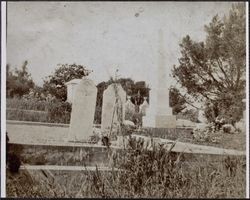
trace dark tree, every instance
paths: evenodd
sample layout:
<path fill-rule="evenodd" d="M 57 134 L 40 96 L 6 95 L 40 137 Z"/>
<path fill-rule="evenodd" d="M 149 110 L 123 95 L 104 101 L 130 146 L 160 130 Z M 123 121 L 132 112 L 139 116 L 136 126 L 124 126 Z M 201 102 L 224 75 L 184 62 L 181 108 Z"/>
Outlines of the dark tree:
<path fill-rule="evenodd" d="M 245 61 L 246 57 L 245 34 L 246 29 L 245 18 L 245 3 L 239 3 L 233 5 L 228 15 L 221 19 L 217 15 L 214 17 L 209 25 L 205 26 L 205 30 L 207 34 L 205 41 L 199 42 L 194 41 L 188 36 L 184 37 L 180 45 L 181 49 L 181 55 L 178 66 L 174 66 L 173 75 L 183 89 L 185 89 L 187 94 L 186 97 L 189 101 L 202 101 L 219 110 L 214 117 L 208 117 L 211 122 L 219 115 L 226 117 L 231 122 L 235 122 L 241 118 L 243 106 L 242 100 L 245 96 L 245 75 L 246 65 Z"/>
<path fill-rule="evenodd" d="M 13 71 L 11 71 L 9 65 L 7 65 L 6 83 L 6 87 L 7 97 L 20 97 L 28 93 L 31 88 L 34 88 L 35 85 L 32 79 L 30 74 L 28 72 L 27 67 L 28 63 L 29 62 L 25 61 L 22 66 L 21 69 L 16 69 Z"/>
<path fill-rule="evenodd" d="M 144 81 L 136 82 L 136 83 L 130 78 L 120 78 L 116 80 L 115 80 L 111 78 L 111 79 L 106 82 L 102 82 L 97 85 L 98 90 L 97 97 L 96 107 L 95 118 L 96 123 L 101 123 L 102 102 L 103 98 L 103 93 L 106 88 L 111 84 L 115 82 L 116 83 L 120 83 L 123 89 L 124 89 L 128 96 L 131 96 L 131 101 L 139 106 L 143 101 L 144 99 L 144 97 L 148 97 L 149 95 L 149 89 L 146 85 Z"/>
<path fill-rule="evenodd" d="M 102 109 L 103 93 L 104 91 L 110 84 L 115 82 L 120 83 L 123 88 L 126 92 L 128 96 L 131 96 L 131 101 L 136 105 L 137 109 L 143 102 L 145 97 L 149 98 L 149 93 L 150 89 L 147 85 L 145 81 L 141 81 L 135 82 L 132 79 L 128 78 L 121 78 L 116 80 L 110 79 L 110 80 L 106 82 L 102 82 L 97 85 L 98 90 L 97 95 L 95 118 L 96 123 L 101 123 L 101 115 Z M 185 99 L 181 96 L 179 91 L 175 88 L 171 88 L 170 91 L 170 106 L 173 107 L 173 113 L 176 114 L 180 112 L 186 107 L 185 104 Z"/>
<path fill-rule="evenodd" d="M 44 81 L 43 88 L 45 93 L 48 93 L 54 96 L 58 99 L 64 101 L 67 99 L 67 90 L 65 84 L 67 82 L 73 79 L 80 79 L 85 76 L 87 76 L 90 72 L 90 71 L 86 69 L 86 67 L 82 65 L 72 64 L 59 64 L 53 75 L 48 76 Z"/>
<path fill-rule="evenodd" d="M 171 106 L 173 110 L 173 114 L 175 115 L 179 113 L 185 109 L 186 107 L 186 101 L 184 97 L 182 96 L 181 95 L 178 89 L 173 87 L 171 87 L 170 90 L 170 95 L 169 93 L 170 101 L 170 108 Z"/>

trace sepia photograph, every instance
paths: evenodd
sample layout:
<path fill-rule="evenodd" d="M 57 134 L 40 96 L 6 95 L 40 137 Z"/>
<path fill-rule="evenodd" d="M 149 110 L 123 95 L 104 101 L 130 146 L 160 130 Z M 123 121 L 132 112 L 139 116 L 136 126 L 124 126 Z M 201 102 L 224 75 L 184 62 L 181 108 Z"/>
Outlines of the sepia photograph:
<path fill-rule="evenodd" d="M 4 3 L 5 15 L 2 14 L 2 25 L 6 30 L 2 37 L 6 36 L 5 49 L 2 47 L 1 82 L 1 197 L 49 198 L 249 198 L 249 173 L 248 80 L 248 2 L 214 1 L 205 2 L 199 1 L 102 1 L 9 1 Z"/>

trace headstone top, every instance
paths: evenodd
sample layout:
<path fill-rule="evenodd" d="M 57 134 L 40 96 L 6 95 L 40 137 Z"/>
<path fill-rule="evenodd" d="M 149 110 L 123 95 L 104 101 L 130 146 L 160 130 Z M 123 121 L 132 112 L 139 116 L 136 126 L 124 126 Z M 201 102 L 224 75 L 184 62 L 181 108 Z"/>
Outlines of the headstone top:
<path fill-rule="evenodd" d="M 65 83 L 66 86 L 72 84 L 77 84 L 82 80 L 80 79 L 73 79 Z"/>

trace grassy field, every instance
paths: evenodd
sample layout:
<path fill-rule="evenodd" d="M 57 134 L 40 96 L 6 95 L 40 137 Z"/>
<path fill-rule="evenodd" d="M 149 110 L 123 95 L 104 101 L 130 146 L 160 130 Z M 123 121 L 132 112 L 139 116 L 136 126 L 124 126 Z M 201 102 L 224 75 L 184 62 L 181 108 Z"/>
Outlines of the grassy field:
<path fill-rule="evenodd" d="M 61 175 L 57 175 L 51 172 L 46 175 L 41 171 L 24 171 L 16 175 L 7 172 L 7 197 L 88 197 L 119 198 L 126 197 L 134 198 L 138 197 L 179 198 L 241 198 L 245 197 L 246 190 L 245 186 L 246 178 L 245 159 L 228 157 L 222 162 L 197 162 L 193 163 L 189 162 L 182 163 L 177 155 L 171 153 L 161 148 L 155 147 L 153 151 L 148 151 L 135 144 L 118 159 L 119 167 L 120 171 L 101 172 L 97 169 L 93 173 L 88 171 Z"/>
<path fill-rule="evenodd" d="M 9 120 L 30 121 L 39 122 L 58 123 L 62 123 L 69 124 L 70 120 L 71 109 L 71 105 L 69 103 L 65 102 L 51 102 L 34 100 L 30 99 L 29 100 L 13 98 L 11 99 L 7 99 L 6 102 L 6 119 Z"/>

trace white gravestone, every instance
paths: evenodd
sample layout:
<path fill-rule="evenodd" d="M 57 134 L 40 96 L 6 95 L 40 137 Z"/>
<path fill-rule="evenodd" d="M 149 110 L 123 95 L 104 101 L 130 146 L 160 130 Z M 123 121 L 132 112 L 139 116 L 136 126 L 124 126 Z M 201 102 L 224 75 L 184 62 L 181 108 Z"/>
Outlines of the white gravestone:
<path fill-rule="evenodd" d="M 67 86 L 67 102 L 72 103 L 73 101 L 73 99 L 76 89 L 77 86 L 81 80 L 82 79 L 74 79 L 64 84 Z"/>
<path fill-rule="evenodd" d="M 97 94 L 97 90 L 96 86 L 92 80 L 85 78 L 83 78 L 79 83 L 76 88 L 75 94 L 73 100 L 69 131 L 68 140 L 77 142 L 75 141 L 83 142 L 87 141 L 89 138 L 93 133 L 93 125 L 94 117 L 96 102 Z"/>
<path fill-rule="evenodd" d="M 102 115 L 101 126 L 101 130 L 105 130 L 110 129 L 112 123 L 114 124 L 118 123 L 117 115 L 116 111 L 117 107 L 115 107 L 120 105 L 122 108 L 122 120 L 126 119 L 125 118 L 125 108 L 126 96 L 126 92 L 125 92 L 120 84 L 112 83 L 114 84 L 109 85 L 107 89 L 104 91 L 103 96 Z M 118 104 L 116 104 L 116 94 L 115 89 L 117 89 L 118 100 Z"/>
<path fill-rule="evenodd" d="M 140 106 L 140 113 L 143 117 L 144 116 L 146 115 L 146 111 L 149 106 L 149 105 L 147 101 L 147 97 L 144 97 L 144 101 Z"/>
<path fill-rule="evenodd" d="M 133 116 L 135 112 L 135 106 L 131 101 L 131 97 L 129 96 L 128 95 L 128 99 L 126 103 L 125 104 L 125 120 L 128 120 L 132 121 Z"/>

